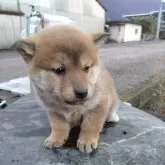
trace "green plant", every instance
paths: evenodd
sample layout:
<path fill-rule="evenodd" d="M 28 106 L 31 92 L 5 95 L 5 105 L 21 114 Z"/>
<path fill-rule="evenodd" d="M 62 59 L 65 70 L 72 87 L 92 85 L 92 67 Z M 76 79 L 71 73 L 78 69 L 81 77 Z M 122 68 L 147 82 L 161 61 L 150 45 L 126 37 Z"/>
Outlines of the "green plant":
<path fill-rule="evenodd" d="M 149 15 L 145 16 L 141 16 L 131 17 L 129 18 L 131 22 L 132 23 L 142 25 L 142 33 L 149 34 L 155 34 L 156 30 L 156 23 L 155 16 L 152 16 Z"/>
<path fill-rule="evenodd" d="M 161 113 L 165 113 L 165 90 L 164 83 L 165 85 L 165 80 L 163 80 L 158 84 L 158 88 L 154 89 L 153 91 L 154 91 L 153 95 L 156 95 L 154 96 L 158 98 L 155 98 L 157 103 L 156 104 L 157 107 L 153 108 L 156 110 L 154 111 L 159 111 Z"/>

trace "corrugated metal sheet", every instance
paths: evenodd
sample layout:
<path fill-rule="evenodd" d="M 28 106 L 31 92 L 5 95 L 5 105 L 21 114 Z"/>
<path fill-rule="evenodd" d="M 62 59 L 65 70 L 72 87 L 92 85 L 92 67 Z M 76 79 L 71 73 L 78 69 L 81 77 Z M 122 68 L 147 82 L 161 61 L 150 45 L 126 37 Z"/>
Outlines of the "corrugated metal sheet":
<path fill-rule="evenodd" d="M 0 11 L 11 11 L 18 12 L 19 10 L 18 1 L 16 0 L 0 0 Z"/>
<path fill-rule="evenodd" d="M 26 14 L 31 10 L 28 5 L 32 4 L 36 6 L 36 10 L 40 10 L 43 13 L 47 13 L 61 15 L 65 16 L 76 22 L 79 27 L 90 32 L 97 33 L 101 33 L 104 31 L 104 27 L 105 17 L 104 19 L 105 12 L 103 8 L 94 0 L 20 0 L 21 10 L 22 11 Z M 13 42 L 20 38 L 21 32 L 21 28 L 20 30 L 21 24 L 20 17 L 16 16 L 4 15 L 0 15 L 0 49 L 10 47 Z M 6 10 L 18 10 L 17 5 L 17 0 L 0 0 L 0 8 Z M 25 21 L 26 23 L 25 17 L 22 17 L 22 21 L 23 29 L 25 26 Z"/>
<path fill-rule="evenodd" d="M 40 0 L 36 0 L 36 4 L 37 2 L 38 4 L 36 7 L 36 9 L 41 11 L 42 12 L 49 13 L 66 16 L 67 17 L 74 21 L 76 21 L 79 26 L 84 29 L 88 31 L 93 32 L 100 33 L 104 31 L 105 14 L 105 10 L 96 2 L 96 0 L 51 0 L 50 0 L 46 2 L 50 4 L 44 7 Z M 23 3 L 25 4 L 21 4 L 22 11 L 26 12 L 27 14 L 30 9 L 27 4 L 32 3 L 33 5 L 33 0 L 20 0 L 21 3 Z M 22 21 L 24 21 L 23 25 L 25 25 L 25 20 Z M 47 7 L 50 5 L 50 8 Z"/>
<path fill-rule="evenodd" d="M 93 1 L 92 8 L 92 12 L 93 16 L 99 17 L 100 18 L 105 19 L 105 10 L 101 7 L 99 3 L 95 3 L 97 2 L 95 0 L 91 0 Z"/>
<path fill-rule="evenodd" d="M 74 1 L 76 0 L 70 0 L 69 5 L 69 11 L 71 12 L 83 14 L 83 4 L 84 0 L 80 0 Z M 57 1 L 58 0 L 56 0 L 56 1 Z"/>
<path fill-rule="evenodd" d="M 0 40 L 0 49 L 3 49 L 10 48 L 13 43 L 19 38 L 20 38 L 21 30 L 20 21 L 20 17 L 16 16 L 4 15 L 0 15 L 0 37 L 1 35 Z"/>
<path fill-rule="evenodd" d="M 53 1 L 56 1 L 54 0 L 20 0 L 20 2 L 21 4 L 32 5 L 38 6 L 46 8 L 51 8 L 51 5 Z"/>
<path fill-rule="evenodd" d="M 87 0 L 83 0 L 83 14 L 90 15 L 92 15 L 92 5 L 93 5 L 92 1 Z"/>
<path fill-rule="evenodd" d="M 102 33 L 104 31 L 104 27 L 105 19 L 91 16 L 75 13 L 67 13 L 60 11 L 54 11 L 54 14 L 61 15 L 65 16 L 70 18 L 71 20 L 76 21 L 77 25 L 81 28 L 92 33 Z"/>

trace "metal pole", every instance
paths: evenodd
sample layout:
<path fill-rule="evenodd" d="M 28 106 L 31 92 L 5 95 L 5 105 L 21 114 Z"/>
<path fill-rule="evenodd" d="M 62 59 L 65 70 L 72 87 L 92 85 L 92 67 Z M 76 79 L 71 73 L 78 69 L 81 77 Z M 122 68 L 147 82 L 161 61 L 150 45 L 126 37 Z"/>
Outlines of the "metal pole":
<path fill-rule="evenodd" d="M 26 36 L 27 38 L 30 34 L 30 18 L 29 13 L 26 17 Z"/>
<path fill-rule="evenodd" d="M 162 0 L 160 0 L 160 7 L 158 17 L 157 26 L 156 39 L 159 40 L 159 36 L 161 24 L 162 12 L 162 3 L 163 5 Z"/>

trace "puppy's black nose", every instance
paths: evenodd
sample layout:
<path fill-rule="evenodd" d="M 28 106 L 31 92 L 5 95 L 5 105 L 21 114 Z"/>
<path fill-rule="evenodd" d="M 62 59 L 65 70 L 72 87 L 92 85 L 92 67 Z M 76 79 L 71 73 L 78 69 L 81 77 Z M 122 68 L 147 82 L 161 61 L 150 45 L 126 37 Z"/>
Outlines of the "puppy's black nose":
<path fill-rule="evenodd" d="M 75 88 L 74 90 L 75 94 L 78 99 L 82 99 L 86 98 L 88 93 L 88 89 L 86 88 Z"/>

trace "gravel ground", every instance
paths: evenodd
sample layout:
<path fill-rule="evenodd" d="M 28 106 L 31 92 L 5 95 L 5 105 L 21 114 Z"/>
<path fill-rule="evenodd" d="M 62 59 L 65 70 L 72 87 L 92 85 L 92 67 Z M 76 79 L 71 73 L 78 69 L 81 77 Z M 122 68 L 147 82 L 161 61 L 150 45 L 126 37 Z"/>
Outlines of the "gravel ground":
<path fill-rule="evenodd" d="M 165 47 L 164 49 L 165 42 L 150 42 L 148 43 L 137 43 L 119 44 L 115 44 L 107 45 L 100 49 L 100 56 L 105 65 L 112 74 L 114 78 L 118 93 L 122 93 L 127 90 L 133 88 L 146 80 L 150 77 L 155 75 L 165 70 Z M 12 51 L 0 51 L 0 82 L 9 80 L 27 75 L 26 68 L 24 63 L 22 59 L 16 52 Z"/>

